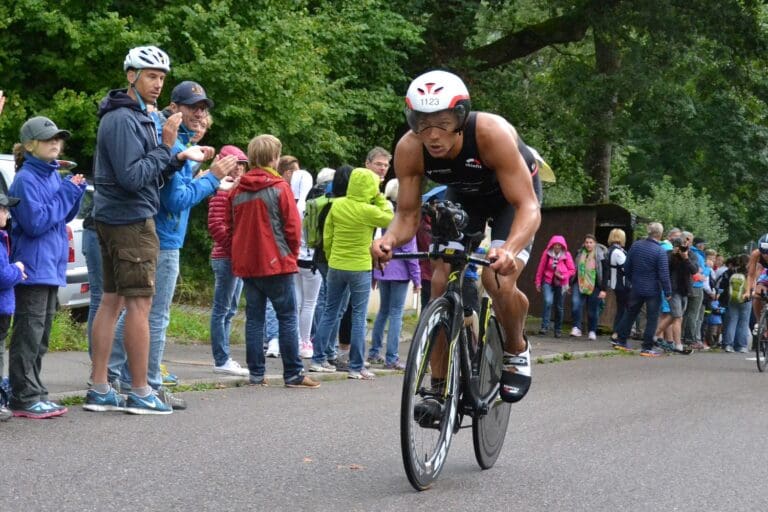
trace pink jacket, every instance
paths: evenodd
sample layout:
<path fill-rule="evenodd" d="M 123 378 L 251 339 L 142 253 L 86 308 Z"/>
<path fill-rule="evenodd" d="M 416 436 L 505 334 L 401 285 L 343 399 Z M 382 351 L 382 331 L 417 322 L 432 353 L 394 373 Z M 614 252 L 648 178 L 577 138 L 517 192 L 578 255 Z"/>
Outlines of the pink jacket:
<path fill-rule="evenodd" d="M 555 286 L 567 286 L 571 277 L 576 274 L 576 270 L 573 259 L 568 250 L 567 244 L 563 236 L 559 235 L 553 235 L 549 241 L 545 250 L 542 254 L 535 277 L 535 284 L 537 288 L 541 287 L 542 283 L 546 283 Z M 559 243 L 563 248 L 558 255 L 552 250 L 552 246 Z M 560 275 L 556 278 L 556 272 Z"/>

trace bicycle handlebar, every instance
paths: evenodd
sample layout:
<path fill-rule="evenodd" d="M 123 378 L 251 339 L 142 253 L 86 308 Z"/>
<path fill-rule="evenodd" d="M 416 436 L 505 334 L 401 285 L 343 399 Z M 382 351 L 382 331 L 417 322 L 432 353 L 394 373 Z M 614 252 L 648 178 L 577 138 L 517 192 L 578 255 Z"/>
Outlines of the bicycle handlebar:
<path fill-rule="evenodd" d="M 458 255 L 454 254 L 449 254 L 444 250 L 438 251 L 429 252 L 425 251 L 406 253 L 394 253 L 391 259 L 425 259 L 454 258 Z M 492 262 L 483 258 L 479 258 L 465 254 L 464 257 L 468 263 L 472 263 L 483 266 L 489 266 Z"/>

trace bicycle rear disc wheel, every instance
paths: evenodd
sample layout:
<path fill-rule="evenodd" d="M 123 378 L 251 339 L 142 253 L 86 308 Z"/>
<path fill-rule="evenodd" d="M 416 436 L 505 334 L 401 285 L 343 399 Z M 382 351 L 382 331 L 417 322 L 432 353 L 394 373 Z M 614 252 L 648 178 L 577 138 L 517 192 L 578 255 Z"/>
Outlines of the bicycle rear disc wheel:
<path fill-rule="evenodd" d="M 433 388 L 430 355 L 440 339 L 449 340 L 453 308 L 448 300 L 441 297 L 431 302 L 422 314 L 416 327 L 409 353 L 404 378 L 401 405 L 401 449 L 404 466 L 408 479 L 414 488 L 421 491 L 427 489 L 438 476 L 443 467 L 458 420 L 459 387 L 459 342 L 453 344 L 452 350 L 446 349 L 448 364 L 443 388 Z M 442 402 L 442 409 L 438 409 L 439 416 L 435 417 L 415 413 L 414 409 L 425 397 Z"/>
<path fill-rule="evenodd" d="M 757 365 L 759 372 L 764 372 L 768 366 L 768 314 L 762 313 L 760 319 L 757 334 L 752 341 L 755 348 Z"/>
<path fill-rule="evenodd" d="M 491 315 L 485 333 L 485 340 L 480 351 L 478 364 L 479 376 L 479 388 L 480 396 L 485 399 L 493 397 L 488 414 L 474 417 L 472 426 L 474 451 L 477 462 L 482 469 L 489 469 L 494 465 L 502 449 L 508 427 L 511 408 L 511 404 L 502 401 L 499 395 L 499 384 L 503 367 L 502 363 L 503 347 L 500 327 L 495 317 Z"/>

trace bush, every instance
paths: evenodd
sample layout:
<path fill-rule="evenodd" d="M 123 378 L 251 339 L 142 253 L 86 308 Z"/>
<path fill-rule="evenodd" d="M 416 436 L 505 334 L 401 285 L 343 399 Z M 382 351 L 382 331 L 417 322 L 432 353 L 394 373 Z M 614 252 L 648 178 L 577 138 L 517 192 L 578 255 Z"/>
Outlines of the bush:
<path fill-rule="evenodd" d="M 69 311 L 65 310 L 60 310 L 55 315 L 50 335 L 49 348 L 50 351 L 88 351 L 87 330 L 87 323 L 76 323 L 72 318 Z"/>
<path fill-rule="evenodd" d="M 628 189 L 621 189 L 618 194 L 618 203 L 639 216 L 654 221 L 661 222 L 666 230 L 672 227 L 678 227 L 684 230 L 690 231 L 697 237 L 701 237 L 707 240 L 707 245 L 712 248 L 719 248 L 728 238 L 726 226 L 713 201 L 706 190 L 698 191 L 690 184 L 683 188 L 678 188 L 673 185 L 669 177 L 665 177 L 660 182 L 650 185 L 651 193 L 647 196 L 637 197 Z M 635 233 L 639 236 L 644 236 L 646 227 L 642 226 Z"/>

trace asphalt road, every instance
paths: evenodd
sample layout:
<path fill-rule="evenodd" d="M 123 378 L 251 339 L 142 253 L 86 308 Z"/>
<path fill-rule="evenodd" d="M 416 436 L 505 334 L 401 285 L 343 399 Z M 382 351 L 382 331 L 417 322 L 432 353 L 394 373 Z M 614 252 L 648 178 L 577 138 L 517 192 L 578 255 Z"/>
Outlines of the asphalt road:
<path fill-rule="evenodd" d="M 373 382 L 345 381 L 325 382 L 319 390 L 250 387 L 185 394 L 191 408 L 165 417 L 138 417 L 115 413 L 88 413 L 74 406 L 65 417 L 41 421 L 15 419 L 0 426 L 2 449 L 0 510 L 108 511 L 112 510 L 267 511 L 511 510 L 542 511 L 731 511 L 765 510 L 768 493 L 768 417 L 761 406 L 768 389 L 768 375 L 757 374 L 754 362 L 733 354 L 696 354 L 650 359 L 638 357 L 600 357 L 534 366 L 534 386 L 528 398 L 514 406 L 507 441 L 495 468 L 482 472 L 474 461 L 470 428 L 455 436 L 445 469 L 432 489 L 418 494 L 410 486 L 403 471 L 399 446 L 400 376 L 383 377 Z"/>

